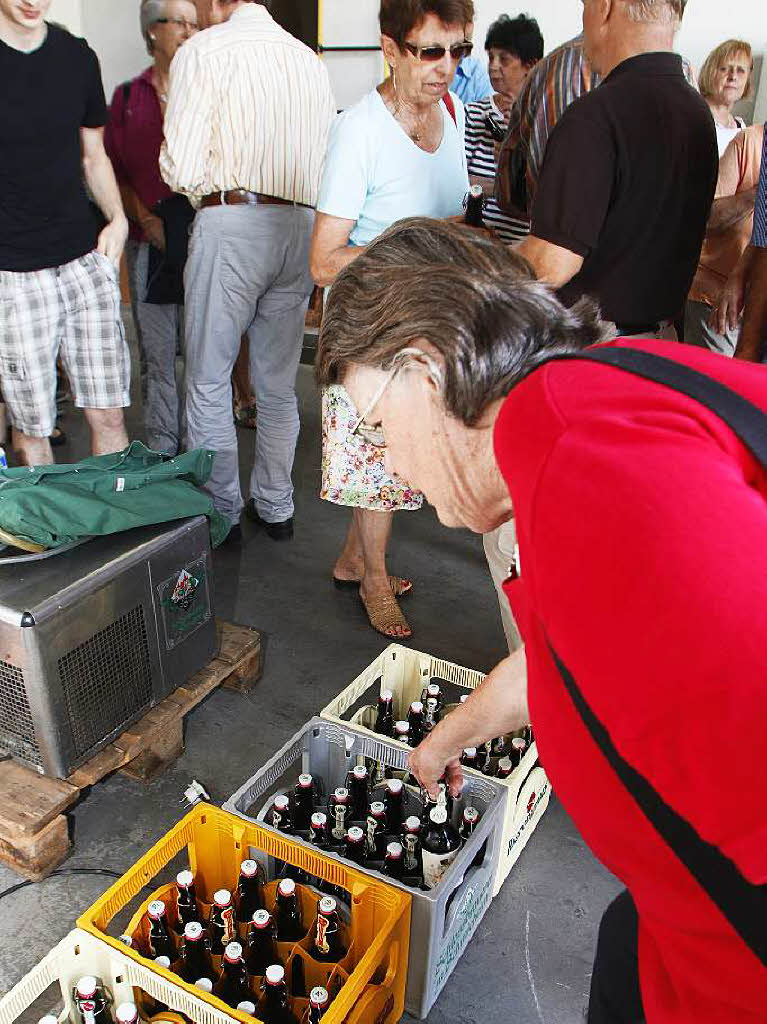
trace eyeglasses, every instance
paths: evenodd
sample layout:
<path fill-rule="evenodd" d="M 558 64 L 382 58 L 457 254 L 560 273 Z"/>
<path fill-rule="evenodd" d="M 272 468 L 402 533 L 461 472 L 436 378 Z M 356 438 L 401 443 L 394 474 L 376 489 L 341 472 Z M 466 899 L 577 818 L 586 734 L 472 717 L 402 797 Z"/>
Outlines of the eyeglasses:
<path fill-rule="evenodd" d="M 401 350 L 396 354 L 389 372 L 363 413 L 357 420 L 351 431 L 351 436 L 358 435 L 373 446 L 377 448 L 386 448 L 386 442 L 382 428 L 368 426 L 364 422 L 378 403 L 399 372 L 411 358 L 425 362 L 430 377 L 437 387 L 441 387 L 442 379 L 442 373 L 436 362 L 419 348 L 409 347 Z"/>
<path fill-rule="evenodd" d="M 153 24 L 171 24 L 181 28 L 185 28 L 192 32 L 198 31 L 199 25 L 185 20 L 186 19 L 172 18 L 158 18 Z"/>
<path fill-rule="evenodd" d="M 443 59 L 448 50 L 453 61 L 459 62 L 470 55 L 473 49 L 473 43 L 469 41 L 453 44 L 449 48 L 439 45 L 433 45 L 420 47 L 405 41 L 404 46 L 417 59 L 424 62 L 437 62 Z"/>

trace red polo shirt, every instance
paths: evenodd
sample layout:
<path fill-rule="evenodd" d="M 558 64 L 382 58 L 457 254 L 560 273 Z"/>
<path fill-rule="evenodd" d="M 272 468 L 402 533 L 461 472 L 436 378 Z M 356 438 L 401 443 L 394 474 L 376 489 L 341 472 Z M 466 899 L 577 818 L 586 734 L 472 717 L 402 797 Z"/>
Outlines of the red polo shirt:
<path fill-rule="evenodd" d="M 549 654 L 548 638 L 619 752 L 702 837 L 733 861 L 751 884 L 767 884 L 767 475 L 728 427 L 708 409 L 666 387 L 606 366 L 571 360 L 544 365 L 513 390 L 500 412 L 495 433 L 496 456 L 515 506 L 522 575 L 505 587 L 526 644 L 530 708 L 543 762 L 559 796 L 594 852 L 630 889 L 639 910 L 640 985 L 648 1024 L 754 1024 L 767 1021 L 767 971 L 639 810 L 585 729 Z M 617 344 L 655 352 L 711 375 L 767 412 L 767 369 L 675 343 L 634 340 Z"/>

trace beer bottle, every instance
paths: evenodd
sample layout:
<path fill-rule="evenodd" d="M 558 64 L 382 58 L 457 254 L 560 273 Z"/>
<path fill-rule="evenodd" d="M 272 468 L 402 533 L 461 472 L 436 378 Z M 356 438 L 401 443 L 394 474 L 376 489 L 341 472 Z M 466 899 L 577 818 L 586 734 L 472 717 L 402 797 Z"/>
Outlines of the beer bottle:
<path fill-rule="evenodd" d="M 304 773 L 299 776 L 294 792 L 294 819 L 293 826 L 298 831 L 308 831 L 310 826 L 310 819 L 313 811 L 314 795 L 314 781 L 311 774 Z"/>
<path fill-rule="evenodd" d="M 412 701 L 408 714 L 409 734 L 408 738 L 410 746 L 415 748 L 422 742 L 424 735 L 424 704 L 420 701 Z"/>
<path fill-rule="evenodd" d="M 484 198 L 483 188 L 479 185 L 472 185 L 466 198 L 465 202 L 466 206 L 465 223 L 471 226 L 480 228 L 484 226 L 483 216 Z"/>
<path fill-rule="evenodd" d="M 434 729 L 438 721 L 439 711 L 439 706 L 436 698 L 427 696 L 424 705 L 424 733 L 428 734 Z"/>
<path fill-rule="evenodd" d="M 112 1019 L 108 1007 L 106 996 L 96 977 L 88 975 L 80 978 L 75 988 L 74 997 L 74 1002 L 80 1016 L 82 1024 L 112 1024 Z"/>
<path fill-rule="evenodd" d="M 152 958 L 159 956 L 167 956 L 172 963 L 176 953 L 174 942 L 168 924 L 165 903 L 160 900 L 152 900 L 147 907 L 147 913 L 149 921 L 148 943 L 149 953 Z"/>
<path fill-rule="evenodd" d="M 310 822 L 310 831 L 309 838 L 311 843 L 317 847 L 324 849 L 329 845 L 328 822 L 327 815 L 322 812 L 314 812 L 311 817 Z"/>
<path fill-rule="evenodd" d="M 350 796 L 351 818 L 355 820 L 361 820 L 365 818 L 368 810 L 369 784 L 369 777 L 367 769 L 364 765 L 356 765 L 349 774 L 347 781 L 347 786 Z"/>
<path fill-rule="evenodd" d="M 262 1016 L 264 1024 L 298 1024 L 289 1007 L 287 986 L 285 980 L 285 972 L 282 966 L 274 964 L 267 967 L 265 976 L 264 1005 Z"/>
<path fill-rule="evenodd" d="M 444 704 L 444 699 L 440 688 L 437 683 L 429 683 L 425 690 L 425 697 L 423 692 L 421 699 L 423 703 L 431 699 L 436 701 L 436 708 L 437 716 L 440 717 Z"/>
<path fill-rule="evenodd" d="M 438 805 L 431 810 L 429 824 L 422 837 L 422 857 L 424 884 L 431 890 L 439 883 L 460 851 L 462 843 L 457 831 L 448 820 L 446 807 Z"/>
<path fill-rule="evenodd" d="M 492 777 L 495 773 L 495 769 L 490 751 L 488 749 L 480 765 L 480 770 L 485 777 Z"/>
<path fill-rule="evenodd" d="M 395 835 L 399 834 L 403 817 L 403 782 L 398 779 L 389 779 L 384 794 L 384 802 L 386 813 L 386 828 L 388 833 Z"/>
<path fill-rule="evenodd" d="M 405 720 L 401 720 L 396 722 L 394 727 L 395 733 L 394 737 L 397 741 L 407 745 L 409 745 L 409 723 Z"/>
<path fill-rule="evenodd" d="M 256 1011 L 256 1004 L 249 999 L 248 1000 L 244 1000 L 237 1004 L 236 1009 L 241 1012 L 249 1015 L 255 1017 Z"/>
<path fill-rule="evenodd" d="M 459 835 L 464 841 L 468 840 L 480 821 L 480 815 L 477 809 L 471 805 L 464 808 L 461 823 L 459 827 Z"/>
<path fill-rule="evenodd" d="M 271 823 L 274 828 L 284 833 L 289 834 L 293 832 L 293 827 L 290 809 L 290 802 L 288 797 L 284 794 L 279 794 L 274 797 L 271 815 L 272 820 Z"/>
<path fill-rule="evenodd" d="M 139 1024 L 139 1015 L 137 1007 L 134 1002 L 123 1002 L 116 1007 L 115 1014 L 115 1018 L 116 1024 Z"/>
<path fill-rule="evenodd" d="M 154 963 L 158 966 L 168 969 L 171 967 L 171 962 L 170 958 L 164 955 L 160 955 L 154 959 Z"/>
<path fill-rule="evenodd" d="M 236 938 L 235 913 L 231 894 L 226 888 L 214 892 L 214 901 L 210 913 L 208 927 L 211 953 L 215 955 L 223 955 L 226 946 Z"/>
<path fill-rule="evenodd" d="M 367 819 L 367 854 L 372 859 L 381 859 L 384 853 L 385 837 L 387 824 L 386 813 L 386 807 L 382 801 L 373 801 L 370 805 L 369 813 Z"/>
<path fill-rule="evenodd" d="M 214 981 L 215 977 L 207 951 L 205 933 L 201 924 L 195 920 L 185 926 L 183 944 L 181 950 L 181 962 L 179 973 L 188 983 L 194 983 L 202 977 L 207 977 Z"/>
<path fill-rule="evenodd" d="M 410 875 L 421 874 L 421 853 L 420 844 L 421 822 L 419 818 L 413 815 L 407 818 L 403 826 L 401 840 L 404 851 L 404 872 Z"/>
<path fill-rule="evenodd" d="M 478 769 L 477 756 L 477 750 L 474 746 L 469 748 L 464 748 L 460 760 L 461 765 L 468 768 Z"/>
<path fill-rule="evenodd" d="M 521 762 L 527 750 L 527 745 L 524 739 L 520 737 L 514 737 L 511 742 L 511 752 L 510 756 L 513 767 L 516 768 Z"/>
<path fill-rule="evenodd" d="M 128 948 L 134 948 L 134 940 L 130 935 L 126 934 L 119 935 L 119 941 Z"/>
<path fill-rule="evenodd" d="M 330 798 L 329 805 L 329 815 L 332 825 L 332 829 L 331 833 L 334 839 L 339 842 L 343 842 L 346 832 L 346 826 L 347 820 L 351 818 L 350 811 L 350 800 L 349 791 L 344 787 L 338 787 L 334 791 Z"/>
<path fill-rule="evenodd" d="M 375 732 L 388 737 L 392 737 L 394 730 L 393 707 L 393 693 L 389 690 L 383 690 L 378 699 L 378 704 L 376 721 L 375 726 Z"/>
<path fill-rule="evenodd" d="M 213 983 L 211 979 L 207 977 L 201 977 L 194 982 L 194 987 L 208 994 L 212 994 L 213 990 Z"/>
<path fill-rule="evenodd" d="M 341 939 L 341 928 L 336 899 L 330 896 L 324 896 L 318 901 L 317 910 L 317 918 L 314 933 L 314 938 L 311 954 L 314 959 L 326 963 L 338 963 L 346 956 L 347 950 Z"/>
<path fill-rule="evenodd" d="M 276 937 L 278 941 L 296 942 L 303 938 L 306 933 L 303 925 L 300 904 L 298 898 L 295 881 L 290 878 L 283 878 L 279 883 L 277 891 L 276 924 Z"/>
<path fill-rule="evenodd" d="M 320 985 L 311 990 L 309 1005 L 305 1019 L 304 1024 L 319 1024 L 319 1023 L 329 1007 L 330 1002 L 328 990 Z"/>
<path fill-rule="evenodd" d="M 502 779 L 508 778 L 512 774 L 513 770 L 512 759 L 507 756 L 500 759 L 497 770 L 497 778 Z"/>
<path fill-rule="evenodd" d="M 187 924 L 193 922 L 203 923 L 198 907 L 196 896 L 196 889 L 192 872 L 188 870 L 183 870 L 176 875 L 177 892 L 176 903 L 181 932 Z"/>
<path fill-rule="evenodd" d="M 366 845 L 365 838 L 365 834 L 362 829 L 357 826 L 351 826 L 345 836 L 344 857 L 361 866 L 364 865 Z"/>
<path fill-rule="evenodd" d="M 241 944 L 235 941 L 228 944 L 225 948 L 221 976 L 218 983 L 214 988 L 215 994 L 224 1002 L 235 1008 L 241 1001 L 249 999 L 250 993 L 246 966 L 243 957 L 243 950 Z"/>
<path fill-rule="evenodd" d="M 238 923 L 247 924 L 251 921 L 255 911 L 263 906 L 261 886 L 261 875 L 257 862 L 252 859 L 245 859 L 241 864 L 236 896 L 236 919 Z"/>
<path fill-rule="evenodd" d="M 271 964 L 278 963 L 279 959 L 274 942 L 274 922 L 270 913 L 263 908 L 254 912 L 248 935 L 248 945 L 246 963 L 249 974 L 255 976 L 264 976 L 267 967 Z"/>
<path fill-rule="evenodd" d="M 523 735 L 528 747 L 532 746 L 534 740 L 533 729 L 531 725 L 527 725 L 524 730 Z"/>
<path fill-rule="evenodd" d="M 507 751 L 506 736 L 501 736 L 492 740 L 491 745 L 491 754 L 495 757 L 500 758 L 506 755 Z"/>
<path fill-rule="evenodd" d="M 401 844 L 397 841 L 388 843 L 384 862 L 383 873 L 396 880 L 401 880 L 404 873 L 404 865 L 403 848 Z"/>

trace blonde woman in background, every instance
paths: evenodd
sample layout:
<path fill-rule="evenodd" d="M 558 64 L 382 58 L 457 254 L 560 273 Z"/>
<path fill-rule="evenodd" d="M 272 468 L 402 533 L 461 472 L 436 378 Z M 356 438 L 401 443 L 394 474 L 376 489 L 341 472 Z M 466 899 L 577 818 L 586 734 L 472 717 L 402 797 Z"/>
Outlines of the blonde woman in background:
<path fill-rule="evenodd" d="M 753 66 L 752 51 L 749 43 L 742 40 L 731 39 L 722 43 L 711 52 L 702 66 L 699 78 L 700 92 L 710 107 L 715 124 L 720 159 L 734 135 L 745 127 L 745 121 L 733 113 L 734 106 L 741 100 L 748 97 L 751 92 Z"/>

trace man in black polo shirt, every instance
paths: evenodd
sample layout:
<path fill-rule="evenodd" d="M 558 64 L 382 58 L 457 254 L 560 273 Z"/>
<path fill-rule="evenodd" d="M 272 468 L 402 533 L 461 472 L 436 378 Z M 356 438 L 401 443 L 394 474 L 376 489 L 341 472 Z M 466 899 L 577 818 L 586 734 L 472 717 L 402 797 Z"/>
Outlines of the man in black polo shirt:
<path fill-rule="evenodd" d="M 571 305 L 584 295 L 598 299 L 604 318 L 615 322 L 621 335 L 674 337 L 672 321 L 680 313 L 695 272 L 717 180 L 718 164 L 715 130 L 707 105 L 685 79 L 680 56 L 670 52 L 685 0 L 584 0 L 584 45 L 590 63 L 605 78 L 597 89 L 575 101 L 565 112 L 549 137 L 533 212 L 530 236 L 519 247 L 540 278 L 556 286 L 564 303 Z"/>

